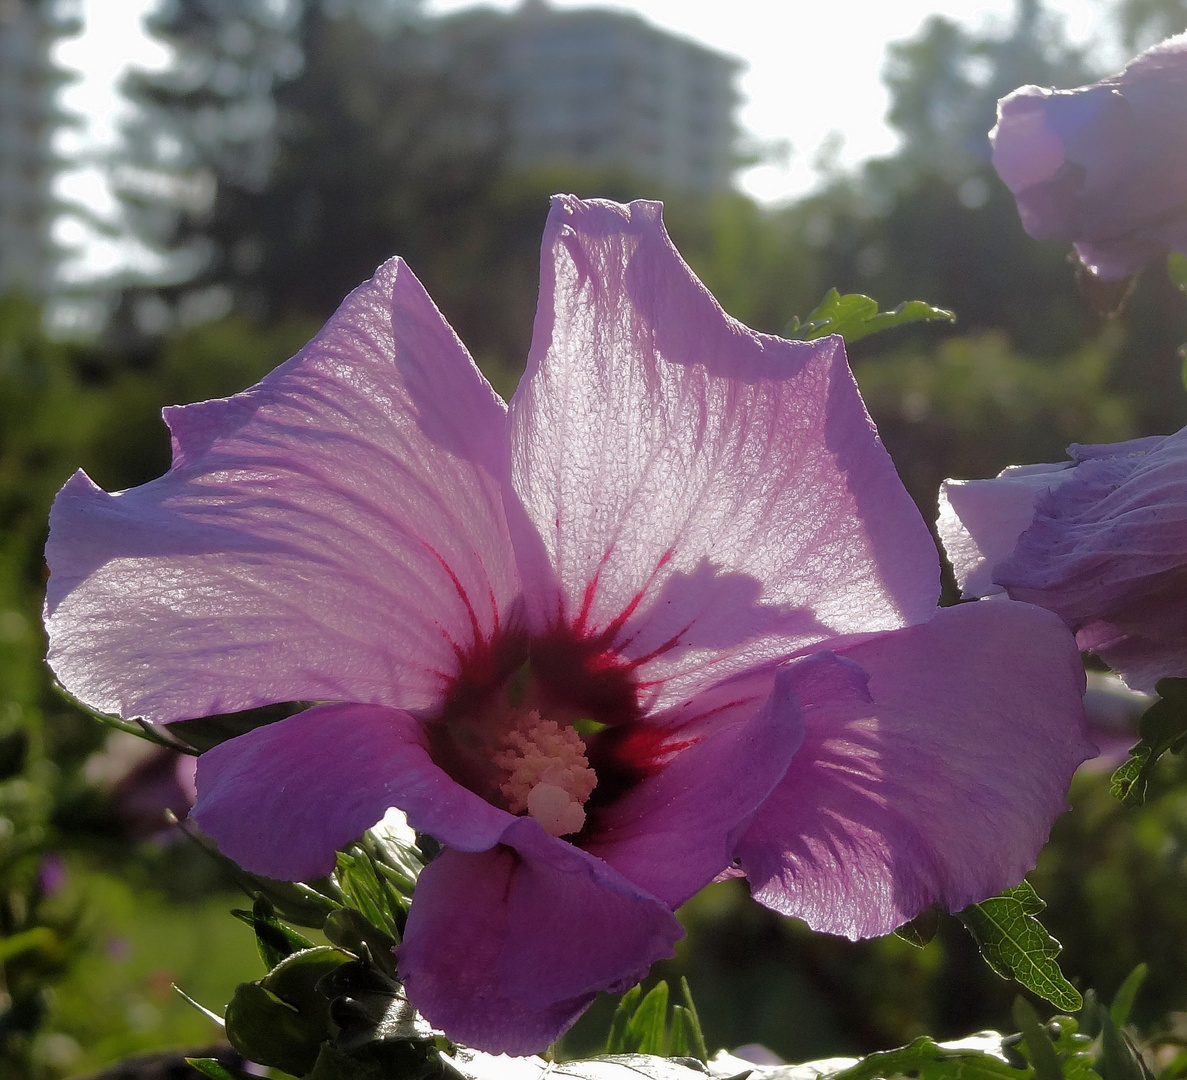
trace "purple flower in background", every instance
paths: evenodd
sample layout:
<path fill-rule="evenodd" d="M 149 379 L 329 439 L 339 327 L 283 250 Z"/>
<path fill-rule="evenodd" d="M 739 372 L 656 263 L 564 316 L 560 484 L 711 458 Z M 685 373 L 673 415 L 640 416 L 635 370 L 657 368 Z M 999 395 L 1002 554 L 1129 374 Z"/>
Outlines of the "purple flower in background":
<path fill-rule="evenodd" d="M 1070 447 L 1071 462 L 1010 468 L 991 480 L 949 481 L 942 487 L 939 531 L 965 595 L 982 596 L 997 592 L 1053 610 L 1075 631 L 1080 648 L 1097 653 L 1135 690 L 1150 691 L 1161 677 L 1187 677 L 1187 431 L 1110 445 Z"/>
<path fill-rule="evenodd" d="M 194 820 L 249 871 L 294 880 L 328 873 L 335 852 L 396 806 L 445 849 L 421 874 L 398 960 L 412 1002 L 455 1039 L 490 1051 L 533 1052 L 557 1037 L 602 990 L 626 990 L 682 935 L 672 911 L 719 874 L 746 873 L 756 898 L 821 930 L 855 937 L 887 933 L 937 900 L 957 909 L 1018 882 L 1032 865 L 1085 748 L 1081 734 L 1083 673 L 1072 637 L 1053 615 L 1023 604 L 973 605 L 937 612 L 938 562 L 933 542 L 876 435 L 836 338 L 804 344 L 758 334 L 729 319 L 677 255 L 651 202 L 627 206 L 557 197 L 545 231 L 540 302 L 526 372 L 509 408 L 497 398 L 405 264 L 394 258 L 354 293 L 301 353 L 242 395 L 166 411 L 175 449 L 170 473 L 138 489 L 107 495 L 79 473 L 62 490 L 52 511 L 46 615 L 52 667 L 70 691 L 99 709 L 161 722 L 302 699 L 323 704 L 220 745 L 200 758 Z"/>
<path fill-rule="evenodd" d="M 990 134 L 995 169 L 1016 198 L 1025 230 L 1034 238 L 1072 242 L 1085 267 L 1104 279 L 1125 278 L 1149 261 L 1173 251 L 1187 254 L 1187 35 L 1176 36 L 1139 55 L 1121 74 L 1066 92 L 1025 85 L 999 101 L 998 123 Z"/>

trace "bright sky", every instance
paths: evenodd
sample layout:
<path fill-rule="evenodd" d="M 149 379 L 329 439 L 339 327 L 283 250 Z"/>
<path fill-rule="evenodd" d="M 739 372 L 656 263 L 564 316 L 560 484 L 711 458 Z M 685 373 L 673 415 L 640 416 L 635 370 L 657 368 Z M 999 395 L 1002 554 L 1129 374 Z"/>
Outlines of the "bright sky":
<path fill-rule="evenodd" d="M 893 150 L 896 138 L 883 122 L 888 100 L 881 82 L 885 44 L 913 36 L 930 14 L 940 13 L 977 27 L 1008 21 L 1014 0 L 826 0 L 635 0 L 604 5 L 636 11 L 654 23 L 741 58 L 748 66 L 740 82 L 745 101 L 739 117 L 744 128 L 762 141 L 788 140 L 794 150 L 786 164 L 759 166 L 740 175 L 741 188 L 763 202 L 780 202 L 805 193 L 819 179 L 812 162 L 834 131 L 843 141 L 836 162 L 842 169 Z M 143 35 L 139 22 L 155 0 L 82 0 L 85 33 L 58 46 L 61 63 L 81 69 L 83 78 L 66 90 L 65 104 L 85 117 L 84 129 L 60 135 L 59 148 L 73 157 L 112 145 L 122 107 L 115 85 L 129 66 L 160 67 L 169 53 Z M 94 229 L 77 220 L 64 219 L 57 230 L 59 241 L 83 246 L 87 256 L 66 267 L 67 275 L 89 278 L 144 259 L 125 246 L 100 239 Z M 113 220 L 117 210 L 96 167 L 84 166 L 63 176 L 58 189 Z M 1102 27 L 1108 0 L 1052 0 L 1051 6 L 1065 15 L 1070 35 L 1078 41 L 1095 41 Z M 472 5 L 470 0 L 428 0 L 430 13 L 453 11 Z M 590 6 L 590 0 L 551 0 L 557 7 Z M 490 0 L 491 6 L 512 9 L 519 0 Z"/>

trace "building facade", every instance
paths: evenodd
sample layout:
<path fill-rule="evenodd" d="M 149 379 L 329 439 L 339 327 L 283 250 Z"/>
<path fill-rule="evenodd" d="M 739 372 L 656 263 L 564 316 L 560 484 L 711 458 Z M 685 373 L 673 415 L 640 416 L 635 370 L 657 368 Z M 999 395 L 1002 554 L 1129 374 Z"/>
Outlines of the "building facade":
<path fill-rule="evenodd" d="M 50 60 L 50 45 L 65 30 L 62 17 L 49 0 L 0 0 L 0 295 L 17 289 L 37 297 L 45 293 L 52 270 L 53 254 L 48 228 L 55 208 L 50 188 L 55 159 L 50 140 L 57 116 L 55 98 L 63 77 Z"/>
<path fill-rule="evenodd" d="M 683 192 L 708 194 L 729 189 L 736 166 L 738 129 L 735 116 L 740 97 L 735 84 L 743 65 L 739 60 L 658 28 L 637 16 L 605 8 L 554 9 L 541 0 L 527 0 L 510 15 L 495 16 L 488 10 L 461 14 L 443 22 L 447 38 L 489 36 L 492 46 L 484 53 L 492 70 L 477 74 L 504 105 L 509 163 L 524 167 L 563 165 L 616 170 Z"/>

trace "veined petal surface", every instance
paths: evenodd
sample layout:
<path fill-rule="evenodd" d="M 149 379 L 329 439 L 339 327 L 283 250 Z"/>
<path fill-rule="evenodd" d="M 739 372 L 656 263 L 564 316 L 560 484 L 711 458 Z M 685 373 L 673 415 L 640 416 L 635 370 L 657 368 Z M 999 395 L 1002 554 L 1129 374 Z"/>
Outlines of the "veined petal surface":
<path fill-rule="evenodd" d="M 882 446 L 857 391 L 838 338 L 802 344 L 755 333 L 728 317 L 683 262 L 663 230 L 658 203 L 619 205 L 557 197 L 545 231 L 540 302 L 528 367 L 512 405 L 512 477 L 525 518 L 510 517 L 534 626 L 567 622 L 588 636 L 600 635 L 635 667 L 652 709 L 672 706 L 735 672 L 833 636 L 894 628 L 929 618 L 939 592 L 935 547 Z"/>
<path fill-rule="evenodd" d="M 46 605 L 50 665 L 68 690 L 98 710 L 164 722 L 284 701 L 355 701 L 422 709 L 437 701 L 467 650 L 491 635 L 519 588 L 501 497 L 506 464 L 505 410 L 420 285 L 400 260 L 391 260 L 346 300 L 331 321 L 300 353 L 243 394 L 165 411 L 173 436 L 173 466 L 164 477 L 128 491 L 108 495 L 79 473 L 63 488 L 53 507 L 47 557 L 52 571 Z"/>
<path fill-rule="evenodd" d="M 740 843 L 737 853 L 756 899 L 779 912 L 801 918 L 814 929 L 855 939 L 888 933 L 938 901 L 954 911 L 1018 883 L 1031 868 L 1055 817 L 1065 809 L 1064 796 L 1074 768 L 1095 751 L 1084 740 L 1084 673 L 1074 641 L 1060 621 L 1041 609 L 1005 600 L 941 609 L 933 620 L 845 648 L 841 654 L 869 673 L 869 700 L 835 694 L 805 703 L 805 738 L 785 776 Z"/>
<path fill-rule="evenodd" d="M 393 806 L 404 811 L 411 826 L 455 848 L 479 851 L 491 848 L 514 819 L 451 779 L 431 759 L 423 726 L 407 713 L 383 706 L 343 704 L 318 706 L 217 745 L 199 757 L 197 776 L 198 801 L 189 816 L 217 843 L 221 852 L 250 872 L 282 880 L 307 880 L 328 875 L 335 865 L 335 850 L 358 838 Z"/>
<path fill-rule="evenodd" d="M 506 830 L 501 845 L 481 854 L 446 850 L 422 872 L 397 960 L 410 999 L 431 1023 L 450 1032 L 453 1039 L 498 1053 L 520 1054 L 538 1051 L 565 1031 L 599 991 L 623 992 L 642 978 L 655 960 L 670 956 L 683 931 L 668 908 L 596 858 L 544 832 L 534 820 L 520 817 Z"/>

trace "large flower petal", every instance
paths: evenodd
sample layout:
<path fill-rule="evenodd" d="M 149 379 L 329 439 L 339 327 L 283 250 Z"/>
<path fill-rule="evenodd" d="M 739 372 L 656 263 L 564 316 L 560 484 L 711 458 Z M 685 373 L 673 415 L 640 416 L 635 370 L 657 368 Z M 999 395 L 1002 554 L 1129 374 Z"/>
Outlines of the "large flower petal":
<path fill-rule="evenodd" d="M 666 765 L 609 805 L 597 811 L 591 838 L 583 846 L 675 909 L 730 864 L 738 838 L 785 773 L 804 736 L 801 696 L 810 702 L 823 697 L 865 695 L 865 674 L 852 663 L 824 653 L 781 666 L 762 679 L 769 691 L 766 701 L 751 698 L 753 678 L 734 679 L 740 702 L 750 698 L 750 714 L 700 738 L 691 732 L 681 713 L 696 717 L 703 707 L 696 699 L 670 719 L 672 743 L 690 737 L 693 743 L 678 750 Z M 723 708 L 722 691 L 729 688 L 715 688 L 716 708 Z"/>
<path fill-rule="evenodd" d="M 381 706 L 326 704 L 219 744 L 199 758 L 197 777 L 198 801 L 190 816 L 216 842 L 223 853 L 250 872 L 285 880 L 307 880 L 328 874 L 334 867 L 336 849 L 357 838 L 394 806 L 405 812 L 412 826 L 459 850 L 481 851 L 493 846 L 514 818 L 450 779 L 430 758 L 424 727 L 407 713 Z"/>
<path fill-rule="evenodd" d="M 627 206 L 557 197 L 545 232 L 540 303 L 528 367 L 512 405 L 513 482 L 528 520 L 511 519 L 536 629 L 564 621 L 589 637 L 601 636 L 631 663 L 652 693 L 651 707 L 670 706 L 761 659 L 779 656 L 834 635 L 883 630 L 926 619 L 934 608 L 939 583 L 934 547 L 862 404 L 838 338 L 802 344 L 755 333 L 728 317 L 682 261 L 663 230 L 658 203 Z"/>
<path fill-rule="evenodd" d="M 850 647 L 842 653 L 869 673 L 870 704 L 836 696 L 805 704 L 806 737 L 783 780 L 737 848 L 755 898 L 778 911 L 804 919 L 813 929 L 857 938 L 887 933 L 938 901 L 957 910 L 1018 883 L 1031 868 L 1055 817 L 1065 808 L 1064 794 L 1074 768 L 1093 752 L 1083 738 L 1084 673 L 1074 641 L 1060 621 L 1041 609 L 1004 600 L 940 610 L 932 621 Z"/>
<path fill-rule="evenodd" d="M 565 1031 L 599 991 L 621 992 L 638 982 L 655 960 L 669 956 L 682 931 L 669 909 L 595 858 L 546 833 L 530 818 L 519 818 L 507 829 L 501 846 L 476 854 L 447 850 L 422 872 L 398 957 L 400 974 L 411 1000 L 430 1022 L 448 1031 L 453 1039 L 494 1052 L 521 1054 L 539 1051 Z"/>
<path fill-rule="evenodd" d="M 106 494 L 79 473 L 64 488 L 54 504 L 47 555 L 52 571 L 46 607 L 51 665 L 67 689 L 99 710 L 166 721 L 291 700 L 346 700 L 422 708 L 439 699 L 465 652 L 490 635 L 519 587 L 502 508 L 501 481 L 506 461 L 505 410 L 412 274 L 399 260 L 390 261 L 353 294 L 303 351 L 242 395 L 165 411 L 174 439 L 174 465 L 165 477 L 126 492 Z"/>

